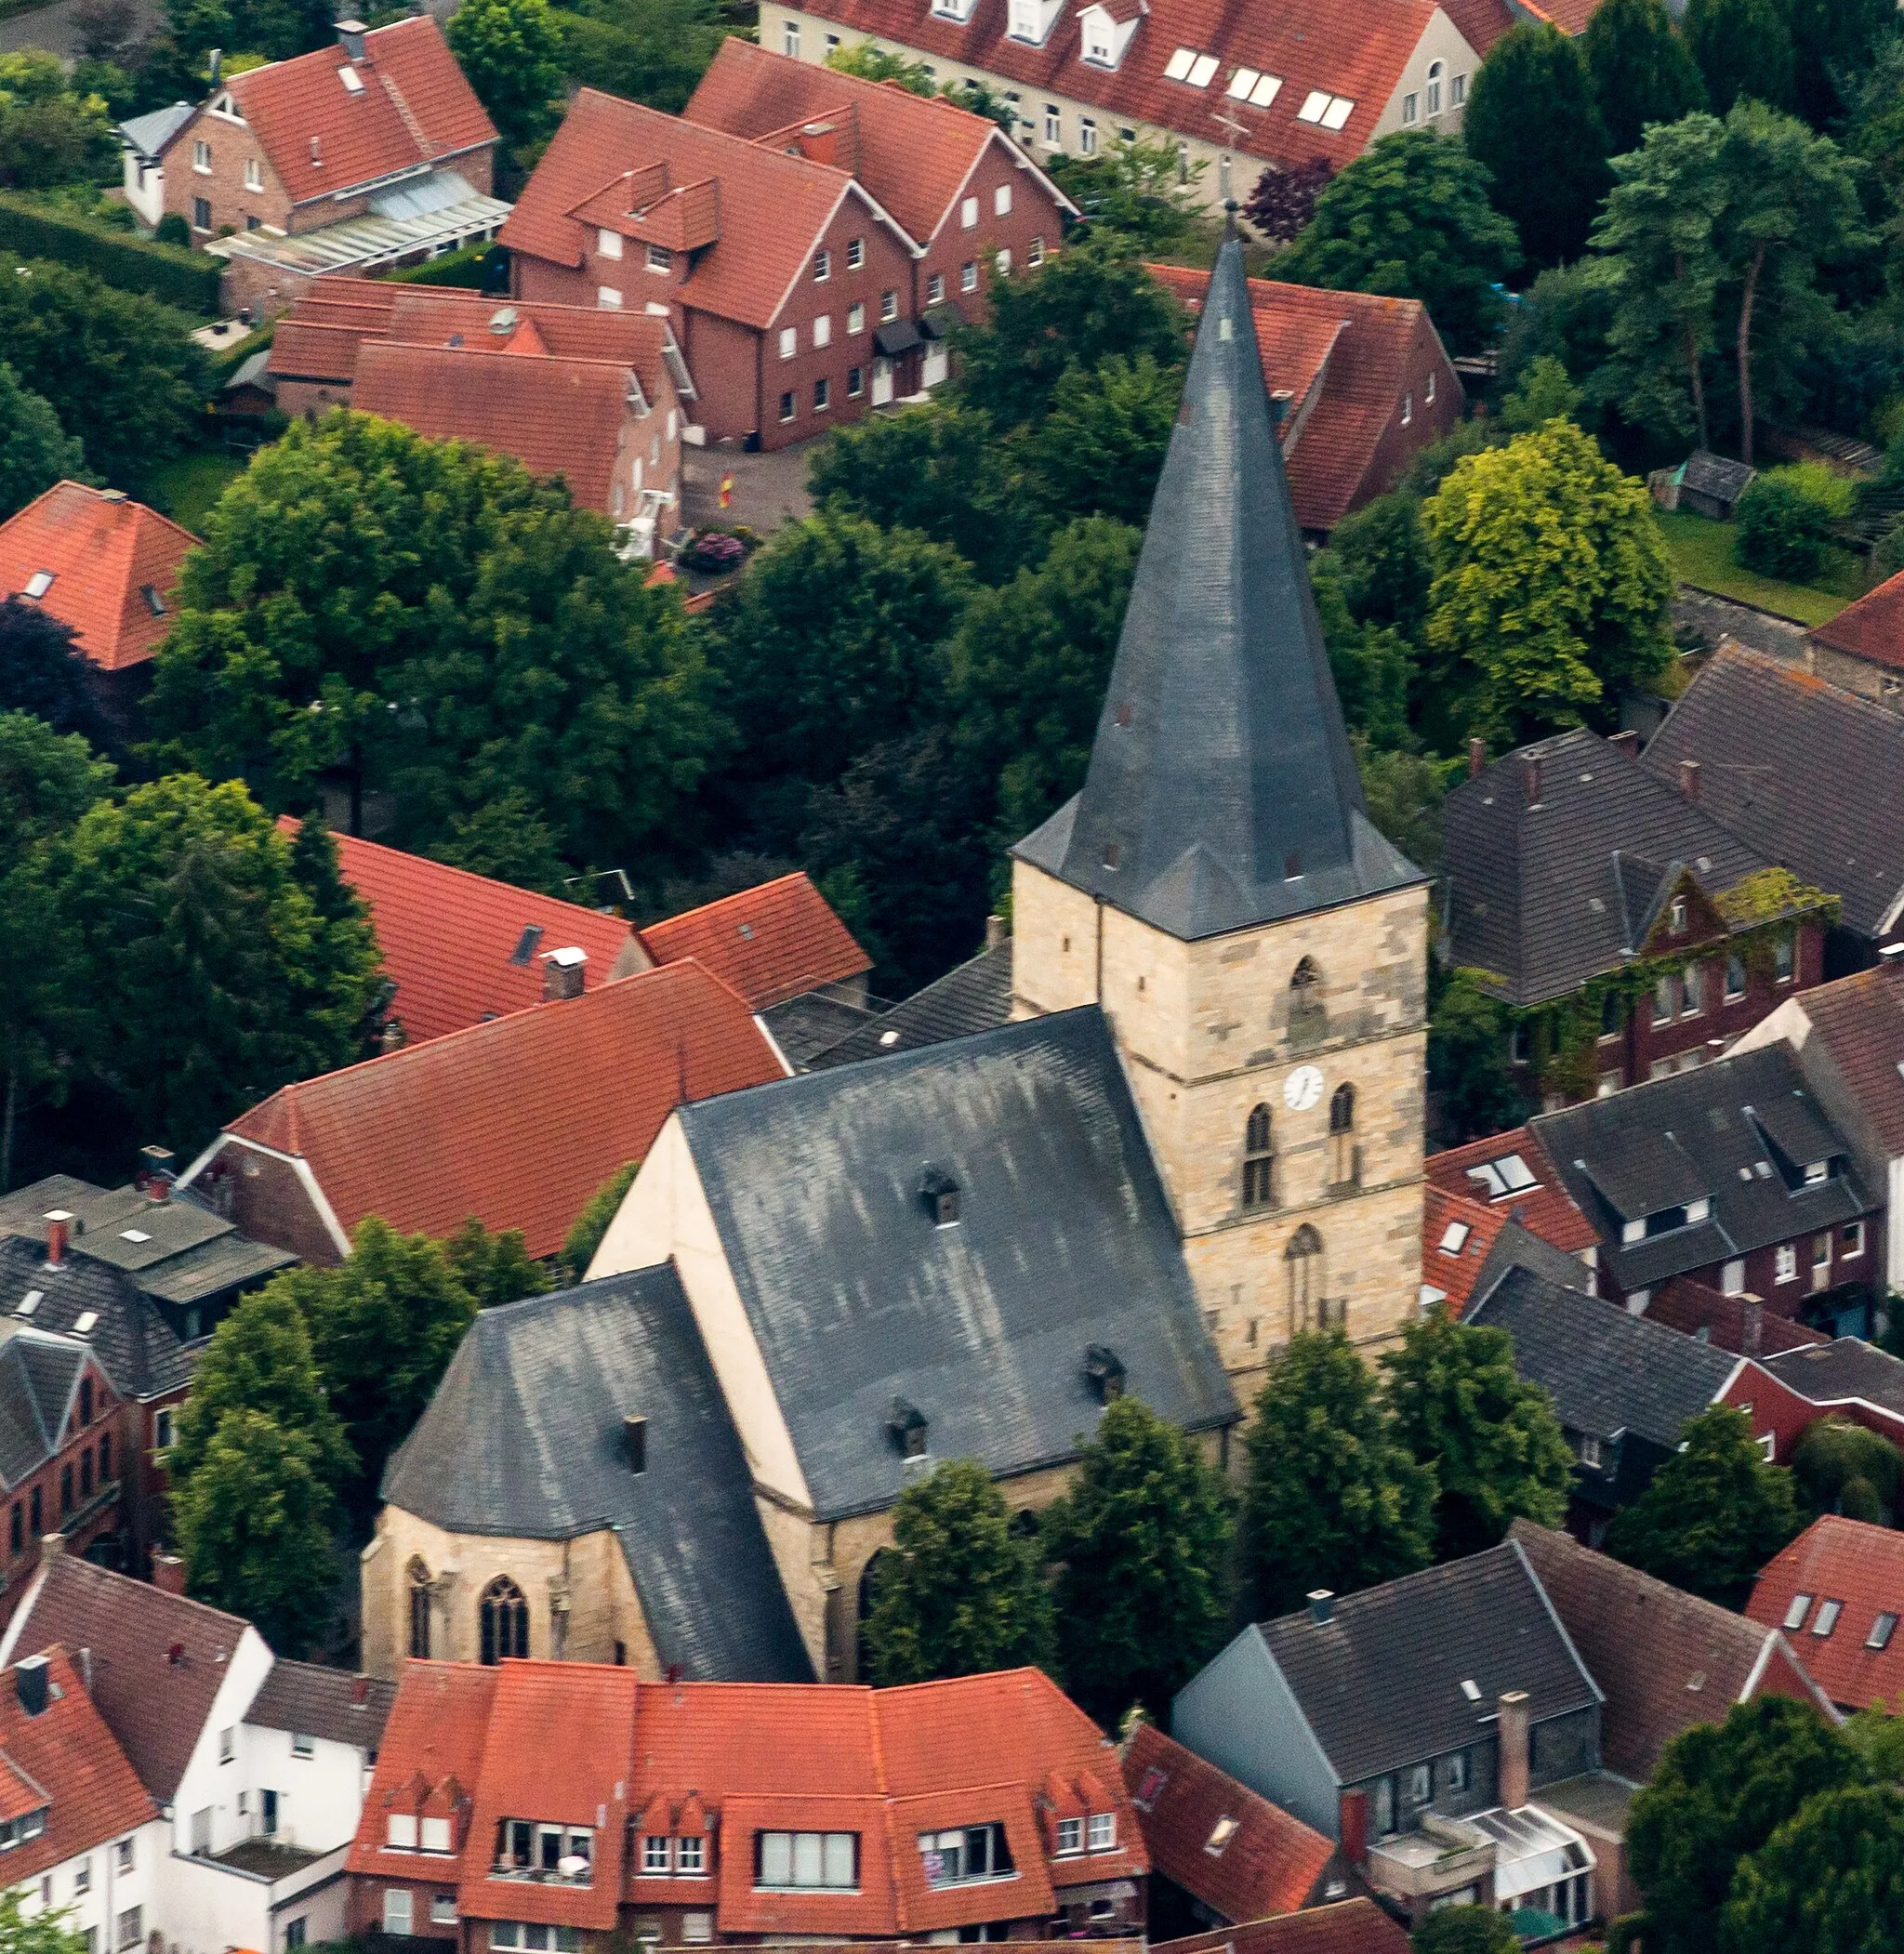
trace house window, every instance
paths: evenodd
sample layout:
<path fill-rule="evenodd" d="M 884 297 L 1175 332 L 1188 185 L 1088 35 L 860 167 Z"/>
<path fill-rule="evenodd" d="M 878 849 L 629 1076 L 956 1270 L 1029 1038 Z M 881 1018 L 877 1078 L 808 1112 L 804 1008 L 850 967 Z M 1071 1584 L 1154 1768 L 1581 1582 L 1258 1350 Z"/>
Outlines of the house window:
<path fill-rule="evenodd" d="M 990 1823 L 956 1829 L 918 1833 L 917 1841 L 928 1886 L 938 1888 L 963 1882 L 1006 1877 L 1015 1871 L 1002 1825 Z"/>
<path fill-rule="evenodd" d="M 945 296 L 945 280 L 943 274 L 934 273 L 929 277 L 927 287 L 928 305 L 937 305 L 943 302 Z"/>
<path fill-rule="evenodd" d="M 1652 1010 L 1652 1022 L 1656 1026 L 1671 1023 L 1673 1016 L 1674 997 L 1674 981 L 1670 973 L 1661 975 L 1657 981 L 1654 988 Z"/>
<path fill-rule="evenodd" d="M 194 230 L 208 233 L 212 227 L 211 206 L 207 199 L 194 197 L 192 205 L 192 223 Z"/>
<path fill-rule="evenodd" d="M 1840 1260 L 1849 1260 L 1860 1258 L 1864 1251 L 1864 1222 L 1860 1220 L 1845 1223 L 1841 1231 L 1840 1241 Z"/>
<path fill-rule="evenodd" d="M 1788 932 L 1778 938 L 1775 946 L 1775 971 L 1777 982 L 1783 984 L 1792 981 L 1795 963 L 1795 938 Z"/>
<path fill-rule="evenodd" d="M 407 1569 L 409 1628 L 409 1653 L 412 1657 L 428 1660 L 430 1653 L 430 1575 L 421 1557 L 412 1557 Z"/>
<path fill-rule="evenodd" d="M 1684 935 L 1687 926 L 1687 904 L 1685 898 L 1676 896 L 1672 901 L 1669 913 L 1669 931 L 1673 935 Z"/>
<path fill-rule="evenodd" d="M 813 320 L 812 327 L 813 345 L 815 350 L 821 350 L 830 345 L 831 334 L 830 315 L 821 314 Z"/>
<path fill-rule="evenodd" d="M 1726 1002 L 1737 1001 L 1744 997 L 1746 989 L 1746 966 L 1742 956 L 1734 951 L 1726 957 L 1724 997 Z"/>
<path fill-rule="evenodd" d="M 447 1855 L 454 1850 L 450 1819 L 443 1816 L 426 1816 L 420 1818 L 420 1849 L 425 1852 Z"/>
<path fill-rule="evenodd" d="M 993 202 L 995 216 L 1001 217 L 1010 214 L 1012 206 L 1012 186 L 1008 183 L 999 185 L 995 189 Z"/>
<path fill-rule="evenodd" d="M 454 1925 L 457 1921 L 456 1895 L 440 1893 L 432 1895 L 430 1916 L 432 1925 Z"/>
<path fill-rule="evenodd" d="M 1057 1852 L 1060 1855 L 1077 1854 L 1083 1849 L 1083 1819 L 1079 1817 L 1064 1817 L 1057 1821 Z"/>
<path fill-rule="evenodd" d="M 1371 1817 L 1374 1833 L 1379 1838 L 1390 1836 L 1396 1831 L 1395 1810 L 1395 1780 L 1391 1776 L 1376 1779 L 1371 1788 Z"/>
<path fill-rule="evenodd" d="M 676 1844 L 677 1869 L 682 1876 L 703 1876 L 706 1871 L 706 1836 L 686 1836 L 679 1839 Z"/>
<path fill-rule="evenodd" d="M 667 1835 L 643 1835 L 641 1871 L 648 1876 L 666 1875 L 671 1871 L 671 1841 Z"/>
<path fill-rule="evenodd" d="M 1597 1471 L 1602 1468 L 1603 1459 L 1601 1440 L 1595 1435 L 1582 1434 L 1578 1441 L 1577 1453 L 1580 1465 L 1587 1470 Z"/>
<path fill-rule="evenodd" d="M 581 1933 L 575 1927 L 493 1921 L 490 1933 L 491 1948 L 515 1950 L 517 1954 L 581 1954 Z M 637 1939 L 659 1940 L 658 1934 L 651 1936 L 637 1934 Z"/>
<path fill-rule="evenodd" d="M 670 248 L 650 244 L 646 248 L 646 268 L 650 272 L 668 273 L 672 270 L 672 252 Z"/>
<path fill-rule="evenodd" d="M 1242 1186 L 1242 1205 L 1247 1209 L 1268 1208 L 1273 1204 L 1275 1158 L 1271 1116 L 1267 1103 L 1259 1103 L 1248 1116 Z"/>
<path fill-rule="evenodd" d="M 1466 78 L 1465 73 L 1452 76 L 1449 85 L 1449 103 L 1451 108 L 1460 108 L 1464 104 Z"/>
<path fill-rule="evenodd" d="M 813 398 L 814 411 L 821 412 L 827 410 L 830 405 L 830 381 L 826 378 L 820 378 L 814 382 Z"/>
<path fill-rule="evenodd" d="M 1044 261 L 1045 248 L 1043 237 L 1039 234 L 1032 239 L 1028 247 L 1026 260 L 1028 266 L 1032 268 L 1040 267 Z"/>
<path fill-rule="evenodd" d="M 1842 1612 L 1843 1602 L 1832 1598 L 1821 1601 L 1810 1631 L 1814 1636 L 1820 1639 L 1828 1638 L 1831 1633 Z"/>
<path fill-rule="evenodd" d="M 218 1761 L 220 1764 L 232 1762 L 235 1755 L 235 1726 L 226 1726 L 220 1730 L 218 1737 Z"/>
<path fill-rule="evenodd" d="M 1775 1259 L 1775 1279 L 1777 1283 L 1783 1284 L 1795 1280 L 1797 1274 L 1797 1249 L 1795 1245 L 1784 1244 L 1778 1247 Z"/>
<path fill-rule="evenodd" d="M 73 1891 L 75 1897 L 90 1892 L 90 1856 L 80 1858 L 75 1867 L 73 1876 Z"/>
<path fill-rule="evenodd" d="M 483 1593 L 480 1606 L 480 1661 L 488 1666 L 510 1657 L 526 1658 L 529 1653 L 528 1611 L 525 1596 L 510 1578 L 504 1575 L 493 1580 Z"/>
<path fill-rule="evenodd" d="M 1045 105 L 1043 122 L 1045 145 L 1053 148 L 1062 147 L 1062 115 L 1058 107 L 1049 103 Z"/>
<path fill-rule="evenodd" d="M 808 1832 L 763 1831 L 756 1834 L 756 1889 L 825 1889 L 852 1891 L 857 1888 L 858 1834 L 850 1832 Z"/>
<path fill-rule="evenodd" d="M 294 1759 L 309 1760 L 314 1757 L 314 1738 L 309 1734 L 293 1732 L 291 1749 Z"/>
<path fill-rule="evenodd" d="M 714 1917 L 710 1911 L 692 1911 L 682 1914 L 682 1939 L 686 1945 L 705 1945 L 712 1942 Z"/>
<path fill-rule="evenodd" d="M 617 232 L 605 228 L 598 228 L 597 256 L 613 260 L 619 260 L 623 255 L 623 240 Z"/>
<path fill-rule="evenodd" d="M 386 1846 L 390 1849 L 410 1851 L 416 1849 L 418 1833 L 416 1814 L 393 1813 L 388 1814 L 386 1830 Z"/>
<path fill-rule="evenodd" d="M 1424 400 L 1426 403 L 1433 404 L 1435 399 L 1437 383 L 1435 375 L 1431 371 L 1426 377 L 1424 389 Z"/>
<path fill-rule="evenodd" d="M 814 283 L 826 283 L 830 279 L 831 270 L 831 258 L 829 250 L 822 249 L 815 253 L 813 262 L 813 278 Z"/>
<path fill-rule="evenodd" d="M 247 158 L 244 166 L 244 183 L 246 190 L 254 191 L 261 191 L 263 187 L 261 165 L 257 158 Z"/>
<path fill-rule="evenodd" d="M 898 313 L 898 296 L 896 290 L 889 289 L 881 293 L 879 315 L 882 323 L 892 323 L 896 320 Z"/>
<path fill-rule="evenodd" d="M 1092 118 L 1080 118 L 1079 132 L 1079 153 L 1088 157 L 1098 153 L 1097 125 Z"/>
<path fill-rule="evenodd" d="M 787 360 L 795 357 L 798 350 L 798 335 L 796 327 L 788 326 L 781 329 L 778 343 L 780 359 Z"/>
<path fill-rule="evenodd" d="M 1726 1261 L 1722 1270 L 1722 1293 L 1729 1297 L 1742 1296 L 1745 1292 L 1746 1266 L 1744 1259 L 1736 1259 Z"/>
<path fill-rule="evenodd" d="M 1813 1274 L 1812 1284 L 1814 1290 L 1821 1289 L 1829 1286 L 1831 1259 L 1831 1235 L 1828 1230 L 1816 1235 L 1813 1240 L 1811 1261 Z"/>
<path fill-rule="evenodd" d="M 116 1861 L 116 1872 L 128 1873 L 135 1869 L 135 1840 L 130 1837 L 117 1842 L 115 1848 Z"/>
<path fill-rule="evenodd" d="M 865 308 L 863 303 L 854 303 L 848 308 L 846 318 L 846 328 L 849 336 L 859 334 L 865 330 Z"/>
<path fill-rule="evenodd" d="M 1682 974 L 1683 1001 L 1682 1016 L 1698 1015 L 1703 1010 L 1703 975 L 1700 966 L 1692 965 L 1686 968 Z"/>
<path fill-rule="evenodd" d="M 783 23 L 783 53 L 791 58 L 798 59 L 800 55 L 800 27 L 796 20 L 789 19 Z"/>
<path fill-rule="evenodd" d="M 961 229 L 972 229 L 977 226 L 979 219 L 979 199 L 975 196 L 968 196 L 962 199 L 960 212 Z"/>
<path fill-rule="evenodd" d="M 1418 119 L 1418 97 L 1413 91 L 1404 95 L 1402 108 L 1402 120 L 1405 125 L 1413 125 Z"/>
<path fill-rule="evenodd" d="M 122 1950 L 137 1947 L 143 1938 L 142 1908 L 138 1906 L 120 1911 L 117 1921 L 117 1946 Z"/>
<path fill-rule="evenodd" d="M 1323 1292 L 1323 1244 L 1316 1230 L 1306 1222 L 1294 1233 L 1285 1252 L 1289 1295 L 1289 1329 L 1291 1335 L 1321 1325 Z"/>
<path fill-rule="evenodd" d="M 157 1410 L 154 1416 L 153 1434 L 155 1451 L 164 1451 L 169 1448 L 173 1442 L 174 1413 L 170 1408 Z"/>
<path fill-rule="evenodd" d="M 1116 1815 L 1112 1813 L 1090 1814 L 1088 1828 L 1088 1849 L 1094 1852 L 1111 1850 L 1116 1846 Z"/>
<path fill-rule="evenodd" d="M 783 423 L 790 422 L 796 418 L 796 400 L 793 391 L 784 391 L 780 397 L 778 419 Z"/>
<path fill-rule="evenodd" d="M 853 366 L 849 369 L 847 378 L 847 394 L 850 399 L 860 399 L 864 391 L 864 369 L 859 366 Z"/>
<path fill-rule="evenodd" d="M 968 261 L 961 266 L 960 280 L 960 288 L 963 293 L 971 293 L 977 290 L 979 280 L 977 261 Z"/>
<path fill-rule="evenodd" d="M 856 271 L 862 269 L 865 259 L 865 242 L 863 237 L 854 237 L 849 241 L 846 249 L 846 262 L 848 271 Z"/>
<path fill-rule="evenodd" d="M 1441 113 L 1444 64 L 1437 60 L 1431 63 L 1428 70 L 1426 91 L 1426 112 L 1432 118 Z"/>
<path fill-rule="evenodd" d="M 1431 1764 L 1424 1763 L 1411 1766 L 1406 1775 L 1406 1798 L 1409 1805 L 1418 1807 L 1425 1805 L 1431 1801 L 1433 1793 L 1433 1774 Z"/>
<path fill-rule="evenodd" d="M 597 295 L 598 309 L 606 310 L 621 310 L 623 302 L 623 296 L 620 289 L 599 285 Z"/>
<path fill-rule="evenodd" d="M 1447 1760 L 1448 1789 L 1452 1792 L 1465 1792 L 1471 1786 L 1471 1753 L 1465 1749 L 1452 1753 Z"/>
<path fill-rule="evenodd" d="M 1602 999 L 1600 1018 L 1599 1038 L 1603 1041 L 1617 1038 L 1621 1031 L 1621 1001 L 1618 993 L 1609 991 Z"/>
<path fill-rule="evenodd" d="M 1412 393 L 1405 393 L 1402 400 L 1400 424 L 1405 427 L 1410 424 L 1412 419 Z"/>
<path fill-rule="evenodd" d="M 192 165 L 194 172 L 204 174 L 212 173 L 212 156 L 209 141 L 198 139 L 193 142 L 192 154 Z"/>
<path fill-rule="evenodd" d="M 995 255 L 995 270 L 998 276 L 1002 278 L 1010 276 L 1012 261 L 1012 254 L 1009 248 L 1000 248 Z"/>
<path fill-rule="evenodd" d="M 387 1934 L 408 1935 L 412 1930 L 412 1896 L 407 1889 L 387 1887 L 383 1895 L 383 1930 Z"/>

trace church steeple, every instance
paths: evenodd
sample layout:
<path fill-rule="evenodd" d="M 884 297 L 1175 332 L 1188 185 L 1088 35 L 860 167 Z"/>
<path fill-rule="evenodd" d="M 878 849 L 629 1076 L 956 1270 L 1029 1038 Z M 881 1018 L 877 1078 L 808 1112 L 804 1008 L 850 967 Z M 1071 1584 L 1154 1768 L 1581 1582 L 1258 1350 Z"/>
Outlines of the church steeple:
<path fill-rule="evenodd" d="M 1261 367 L 1239 244 L 1224 244 L 1208 290 L 1176 425 L 1153 505 L 1083 791 L 1014 851 L 1028 863 L 1183 942 L 1246 929 L 1406 887 L 1425 879 L 1369 823 L 1328 661 Z"/>

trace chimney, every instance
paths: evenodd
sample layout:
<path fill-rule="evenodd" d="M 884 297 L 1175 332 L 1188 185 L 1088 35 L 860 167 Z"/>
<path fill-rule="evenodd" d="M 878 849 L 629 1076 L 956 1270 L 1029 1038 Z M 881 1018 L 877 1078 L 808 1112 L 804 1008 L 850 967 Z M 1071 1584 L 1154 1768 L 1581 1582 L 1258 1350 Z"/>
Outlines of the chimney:
<path fill-rule="evenodd" d="M 543 954 L 545 971 L 542 1001 L 555 1001 L 574 998 L 583 996 L 588 957 L 585 951 L 576 946 L 566 946 Z"/>
<path fill-rule="evenodd" d="M 799 138 L 799 152 L 804 159 L 825 166 L 837 166 L 840 152 L 840 132 L 836 125 L 830 122 L 812 122 L 801 126 Z"/>
<path fill-rule="evenodd" d="M 1679 768 L 1679 784 L 1684 796 L 1689 800 L 1697 801 L 1699 797 L 1700 762 L 1692 759 L 1682 759 Z"/>
<path fill-rule="evenodd" d="M 1334 1596 L 1332 1591 L 1319 1589 L 1310 1591 L 1306 1597 L 1310 1619 L 1316 1624 L 1327 1624 L 1332 1620 Z"/>
<path fill-rule="evenodd" d="M 1339 1810 L 1339 1831 L 1342 1855 L 1350 1867 L 1358 1872 L 1366 1872 L 1368 1857 L 1368 1793 L 1360 1789 L 1347 1789 L 1341 1793 Z"/>
<path fill-rule="evenodd" d="M 1467 745 L 1467 772 L 1470 779 L 1477 778 L 1484 770 L 1487 757 L 1486 741 L 1478 736 L 1470 736 Z"/>
<path fill-rule="evenodd" d="M 368 1703 L 368 1676 L 359 1674 L 353 1680 L 351 1701 L 354 1708 L 363 1708 Z"/>
<path fill-rule="evenodd" d="M 337 21 L 336 28 L 339 42 L 352 63 L 363 60 L 365 53 L 364 39 L 366 29 L 363 21 L 353 17 Z"/>
<path fill-rule="evenodd" d="M 627 1464 L 631 1474 L 642 1474 L 645 1470 L 647 1418 L 641 1415 L 625 1416 L 623 1429 L 623 1446 Z"/>
<path fill-rule="evenodd" d="M 1524 783 L 1527 805 L 1531 809 L 1540 806 L 1542 783 L 1542 762 L 1538 757 L 1529 757 L 1523 761 Z"/>
<path fill-rule="evenodd" d="M 1628 757 L 1636 759 L 1640 751 L 1640 734 L 1636 729 L 1623 729 L 1609 736 L 1608 744 Z"/>
<path fill-rule="evenodd" d="M 16 1689 L 20 1708 L 29 1718 L 35 1718 L 45 1712 L 48 1699 L 48 1660 L 43 1654 L 21 1659 L 15 1667 Z"/>
<path fill-rule="evenodd" d="M 56 1532 L 43 1535 L 40 1540 L 40 1564 L 43 1567 L 63 1555 L 65 1543 L 63 1536 Z"/>
<path fill-rule="evenodd" d="M 152 1555 L 152 1583 L 159 1591 L 182 1596 L 185 1592 L 185 1564 L 182 1557 L 155 1548 Z"/>
<path fill-rule="evenodd" d="M 46 1261 L 44 1266 L 50 1271 L 63 1267 L 64 1256 L 69 1237 L 69 1225 L 71 1217 L 62 1211 L 56 1211 L 46 1218 Z"/>
<path fill-rule="evenodd" d="M 1763 1351 L 1763 1322 L 1764 1305 L 1758 1298 L 1749 1296 L 1741 1299 L 1742 1326 L 1740 1355 L 1754 1359 L 1760 1357 Z"/>
<path fill-rule="evenodd" d="M 159 1203 L 167 1200 L 174 1178 L 175 1155 L 171 1149 L 159 1145 L 148 1145 L 140 1149 L 140 1163 L 135 1184 L 142 1189 L 150 1199 Z"/>
<path fill-rule="evenodd" d="M 209 50 L 208 62 L 208 83 L 211 87 L 216 88 L 219 82 L 222 59 L 222 48 L 215 47 Z"/>
<path fill-rule="evenodd" d="M 984 947 L 987 952 L 995 950 L 1001 946 L 1009 935 L 1005 919 L 1002 915 L 992 913 L 986 918 Z"/>
<path fill-rule="evenodd" d="M 1513 1691 L 1501 1696 L 1498 1702 L 1498 1794 L 1501 1805 L 1511 1812 L 1526 1807 L 1529 1795 L 1529 1699 L 1526 1692 Z"/>

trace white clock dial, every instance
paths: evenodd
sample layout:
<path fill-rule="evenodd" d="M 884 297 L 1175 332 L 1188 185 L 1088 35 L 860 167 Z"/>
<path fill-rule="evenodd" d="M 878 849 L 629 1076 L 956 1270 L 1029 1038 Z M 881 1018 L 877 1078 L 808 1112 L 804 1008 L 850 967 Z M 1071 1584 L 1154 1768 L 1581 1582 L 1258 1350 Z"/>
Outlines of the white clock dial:
<path fill-rule="evenodd" d="M 1324 1088 L 1324 1075 L 1316 1066 L 1304 1064 L 1296 1068 L 1286 1077 L 1283 1093 L 1286 1107 L 1291 1111 L 1307 1111 L 1318 1102 Z"/>

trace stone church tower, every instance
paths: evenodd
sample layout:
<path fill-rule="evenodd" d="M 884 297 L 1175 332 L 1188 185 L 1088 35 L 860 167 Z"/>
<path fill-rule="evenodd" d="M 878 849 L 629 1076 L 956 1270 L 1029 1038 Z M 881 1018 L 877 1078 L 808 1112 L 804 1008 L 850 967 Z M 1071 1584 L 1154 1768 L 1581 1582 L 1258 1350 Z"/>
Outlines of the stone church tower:
<path fill-rule="evenodd" d="M 1302 1327 L 1341 1325 L 1362 1346 L 1389 1340 L 1416 1310 L 1420 1281 L 1425 1038 L 1427 879 L 1371 825 L 1335 693 L 1265 389 L 1238 245 L 1228 244 L 1212 275 L 1083 791 L 1013 851 L 1014 1014 L 1024 1016 L 1098 1002 L 1110 1019 L 1161 1169 L 1216 1344 L 1246 1403 L 1268 1357 Z"/>

